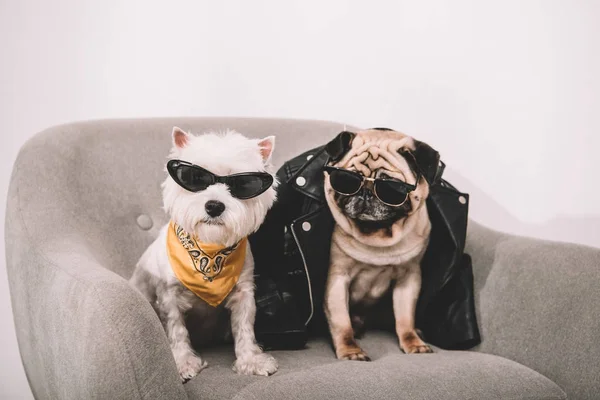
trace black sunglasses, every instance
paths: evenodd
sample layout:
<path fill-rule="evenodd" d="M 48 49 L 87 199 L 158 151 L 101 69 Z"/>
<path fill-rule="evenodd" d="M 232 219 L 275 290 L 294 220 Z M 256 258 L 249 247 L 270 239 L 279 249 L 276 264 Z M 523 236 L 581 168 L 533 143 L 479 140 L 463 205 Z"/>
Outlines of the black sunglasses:
<path fill-rule="evenodd" d="M 357 172 L 331 166 L 325 166 L 324 169 L 330 175 L 330 182 L 333 189 L 340 194 L 349 196 L 357 194 L 364 186 L 371 190 L 380 201 L 389 206 L 398 207 L 404 204 L 408 198 L 409 193 L 416 190 L 417 186 L 399 180 L 391 179 L 378 179 L 365 177 Z M 420 174 L 418 174 L 416 183 L 420 180 Z"/>
<path fill-rule="evenodd" d="M 169 160 L 167 164 L 167 169 L 170 175 L 175 182 L 185 189 L 192 192 L 198 192 L 206 189 L 210 186 L 217 183 L 222 183 L 227 185 L 232 196 L 242 200 L 252 198 L 261 194 L 270 188 L 273 183 L 273 177 L 269 174 L 265 172 L 251 172 L 234 174 L 226 176 L 218 176 L 203 168 L 185 161 L 179 160 Z"/>

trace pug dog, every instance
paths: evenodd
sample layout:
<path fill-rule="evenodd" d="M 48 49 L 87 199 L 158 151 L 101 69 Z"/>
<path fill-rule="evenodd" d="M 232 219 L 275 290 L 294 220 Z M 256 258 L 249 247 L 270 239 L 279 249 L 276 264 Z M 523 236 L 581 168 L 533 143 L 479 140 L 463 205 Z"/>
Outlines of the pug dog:
<path fill-rule="evenodd" d="M 428 245 L 431 228 L 426 202 L 429 192 L 429 184 L 434 181 L 440 160 L 439 153 L 426 144 L 402 133 L 382 128 L 355 132 L 343 132 L 325 147 L 331 159 L 325 167 L 324 191 L 327 202 L 335 221 L 331 244 L 330 261 L 324 301 L 324 308 L 337 358 L 341 360 L 370 361 L 369 357 L 355 340 L 355 330 L 363 327 L 365 315 L 371 307 L 391 289 L 396 332 L 401 349 L 406 353 L 431 353 L 432 349 L 420 337 L 415 328 L 415 309 L 421 286 L 421 261 Z"/>

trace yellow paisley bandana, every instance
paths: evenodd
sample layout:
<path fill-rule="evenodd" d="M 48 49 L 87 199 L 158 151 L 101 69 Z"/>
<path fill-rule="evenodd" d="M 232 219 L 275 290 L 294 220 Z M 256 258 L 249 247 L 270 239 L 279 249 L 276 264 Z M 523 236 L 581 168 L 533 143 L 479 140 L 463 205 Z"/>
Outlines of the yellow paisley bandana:
<path fill-rule="evenodd" d="M 226 298 L 236 284 L 242 271 L 246 254 L 247 238 L 243 239 L 234 245 L 226 248 L 218 245 L 201 243 L 172 221 L 168 225 L 167 240 L 167 252 L 173 272 L 186 287 L 211 306 L 216 307 Z"/>

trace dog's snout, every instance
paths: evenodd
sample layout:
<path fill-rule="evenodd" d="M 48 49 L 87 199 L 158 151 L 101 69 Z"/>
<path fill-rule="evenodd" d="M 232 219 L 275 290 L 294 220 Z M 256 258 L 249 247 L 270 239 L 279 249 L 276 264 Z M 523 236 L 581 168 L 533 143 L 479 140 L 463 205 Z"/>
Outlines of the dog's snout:
<path fill-rule="evenodd" d="M 363 188 L 362 192 L 360 194 L 361 198 L 366 202 L 372 201 L 374 198 L 373 192 L 372 188 Z"/>
<path fill-rule="evenodd" d="M 205 203 L 205 209 L 208 215 L 212 217 L 216 217 L 222 214 L 225 209 L 225 204 L 219 201 L 213 200 L 211 200 Z"/>

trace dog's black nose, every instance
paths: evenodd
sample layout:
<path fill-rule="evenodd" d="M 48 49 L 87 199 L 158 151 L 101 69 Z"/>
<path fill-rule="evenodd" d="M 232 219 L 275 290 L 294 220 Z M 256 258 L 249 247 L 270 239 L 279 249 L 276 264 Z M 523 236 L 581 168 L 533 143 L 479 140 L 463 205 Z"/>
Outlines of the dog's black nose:
<path fill-rule="evenodd" d="M 216 217 L 222 214 L 225 209 L 225 205 L 221 201 L 211 200 L 205 203 L 205 209 L 208 215 L 212 217 Z"/>

